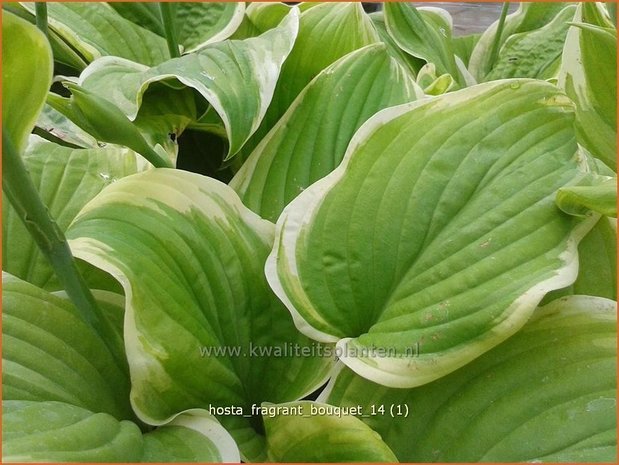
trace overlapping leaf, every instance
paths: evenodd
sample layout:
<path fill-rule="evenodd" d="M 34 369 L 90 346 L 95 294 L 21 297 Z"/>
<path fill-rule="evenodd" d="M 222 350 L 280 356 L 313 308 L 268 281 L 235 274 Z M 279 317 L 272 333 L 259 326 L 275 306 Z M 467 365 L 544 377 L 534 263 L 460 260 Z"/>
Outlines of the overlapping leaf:
<path fill-rule="evenodd" d="M 119 15 L 115 10 L 105 3 L 97 2 L 50 2 L 48 6 L 49 24 L 51 29 L 79 52 L 89 63 L 102 56 L 116 56 L 151 66 L 161 63 L 170 57 L 165 39 L 135 24 Z M 34 14 L 34 3 L 21 3 L 25 8 Z"/>
<path fill-rule="evenodd" d="M 209 44 L 226 39 L 232 35 L 243 20 L 245 9 L 244 3 L 224 2 L 175 2 L 174 6 L 175 14 L 175 29 L 177 33 L 177 40 L 182 47 L 184 53 L 190 53 Z M 109 5 L 125 18 L 165 38 L 159 5 L 154 2 L 113 2 Z"/>
<path fill-rule="evenodd" d="M 96 148 L 98 145 L 96 138 L 80 128 L 62 113 L 46 103 L 43 108 L 37 119 L 36 126 L 50 135 L 57 138 L 63 145 L 72 146 L 76 148 Z M 45 136 L 49 139 L 51 137 Z"/>
<path fill-rule="evenodd" d="M 582 221 L 561 212 L 554 204 L 556 190 L 579 181 L 585 175 L 577 168 L 573 104 L 551 84 L 530 80 L 503 80 L 477 86 L 458 92 L 385 110 L 368 121 L 355 135 L 341 164 L 333 173 L 312 185 L 286 207 L 278 221 L 275 247 L 265 267 L 270 284 L 292 313 L 298 328 L 313 339 L 338 343 L 343 362 L 364 377 L 391 387 L 410 387 L 430 382 L 460 367 L 507 338 L 523 325 L 545 293 L 573 283 L 577 272 L 576 244 L 595 222 L 595 217 Z"/>
<path fill-rule="evenodd" d="M 212 463 L 236 463 L 240 460 L 238 450 L 233 440 L 217 421 L 201 410 L 178 416 L 170 423 L 143 435 L 136 424 L 125 420 L 121 421 L 105 413 L 96 413 L 68 403 L 53 401 L 25 401 L 3 400 L 3 462 L 79 462 L 83 463 L 110 462 L 130 463 L 143 462 L 189 462 Z"/>
<path fill-rule="evenodd" d="M 577 105 L 577 123 L 579 142 L 594 155 L 616 171 L 617 143 L 617 74 L 616 70 L 617 38 L 617 31 L 601 4 L 593 3 L 581 3 L 578 7 L 573 24 L 568 33 L 562 59 L 562 67 L 559 75 L 558 84 Z"/>
<path fill-rule="evenodd" d="M 350 52 L 379 41 L 378 35 L 371 21 L 360 3 L 352 2 L 321 3 L 303 11 L 300 18 L 299 33 L 293 48 L 282 69 L 271 104 L 260 127 L 243 150 L 243 158 L 247 157 L 283 115 L 298 95 L 311 80 L 329 65 Z M 251 18 L 260 23 L 254 16 L 259 16 L 265 23 L 270 24 L 282 13 L 281 7 L 263 7 L 257 6 L 247 11 Z"/>
<path fill-rule="evenodd" d="M 83 58 L 73 49 L 66 43 L 52 30 L 48 28 L 47 35 L 52 49 L 54 61 L 68 66 L 76 70 L 83 70 L 87 65 Z M 33 24 L 36 24 L 36 17 L 20 4 L 16 2 L 12 2 L 3 4 L 3 12 L 8 11 Z"/>
<path fill-rule="evenodd" d="M 163 82 L 175 88 L 189 87 L 196 90 L 208 102 L 221 118 L 227 132 L 229 143 L 229 157 L 237 153 L 261 122 L 271 101 L 280 70 L 294 43 L 298 26 L 298 9 L 293 9 L 277 28 L 270 30 L 258 37 L 239 41 L 226 41 L 214 44 L 201 51 L 168 61 L 150 69 L 144 66 L 119 58 L 109 57 L 98 60 L 87 68 L 79 79 L 81 85 L 114 103 L 132 120 L 137 116 L 143 100 L 148 99 L 147 89 L 155 82 Z"/>
<path fill-rule="evenodd" d="M 382 462 L 390 463 L 397 462 L 397 458 L 376 432 L 371 429 L 359 419 L 350 415 L 339 416 L 328 412 L 330 407 L 324 404 L 304 401 L 265 407 L 285 409 L 281 412 L 293 412 L 285 414 L 263 415 L 267 439 L 269 461 L 287 463 L 332 463 L 365 462 L 375 463 Z"/>
<path fill-rule="evenodd" d="M 323 401 L 346 407 L 360 405 L 368 415 L 382 406 L 389 407 L 394 405 L 402 411 L 408 410 L 409 416 L 369 415 L 363 420 L 379 433 L 402 462 L 614 462 L 616 452 L 616 302 L 605 299 L 585 296 L 573 296 L 558 300 L 538 310 L 522 330 L 508 340 L 461 369 L 428 385 L 410 390 L 391 389 L 366 381 L 345 367 L 326 390 Z"/>
<path fill-rule="evenodd" d="M 137 425 L 128 421 L 120 421 L 108 414 L 102 413 L 94 413 L 81 407 L 61 402 L 9 401 L 4 400 L 3 405 L 3 444 L 2 453 L 4 462 L 135 462 L 141 461 L 143 448 L 141 433 Z"/>
<path fill-rule="evenodd" d="M 572 186 L 560 189 L 557 195 L 556 201 L 559 208 L 567 213 L 575 215 L 584 216 L 588 214 L 592 211 L 608 216 L 617 218 L 617 178 L 597 176 L 595 176 L 589 185 L 579 186 Z"/>
<path fill-rule="evenodd" d="M 497 39 L 499 50 L 512 35 L 538 30 L 550 22 L 565 7 L 565 3 L 557 2 L 521 2 L 517 11 L 507 16 L 500 37 L 496 39 L 499 23 L 499 19 L 494 23 L 483 33 L 472 52 L 468 69 L 478 82 L 482 82 L 495 65 L 493 53 L 492 52 Z"/>
<path fill-rule="evenodd" d="M 133 419 L 129 401 L 129 381 L 126 367 L 118 367 L 101 339 L 84 321 L 68 299 L 56 296 L 7 274 L 3 274 L 2 316 L 3 332 L 3 400 L 43 401 L 58 401 L 96 412 L 104 412 L 119 419 Z M 119 333 L 121 332 L 123 298 L 104 294 L 101 301 Z"/>
<path fill-rule="evenodd" d="M 121 148 L 70 149 L 37 138 L 33 138 L 23 158 L 25 164 L 42 199 L 55 219 L 60 228 L 64 231 L 83 206 L 107 185 L 127 175 L 136 173 L 145 167 L 145 162 L 141 162 L 134 152 Z M 9 202 L 5 202 L 2 214 L 3 218 L 2 222 L 3 270 L 40 287 L 50 290 L 60 290 L 60 285 L 49 263 L 40 251 Z M 109 288 L 100 272 L 87 270 L 87 280 L 96 288 L 100 287 Z"/>
<path fill-rule="evenodd" d="M 49 461 L 112 462 L 162 461 L 239 462 L 239 455 L 235 443 L 221 425 L 205 411 L 197 410 L 178 415 L 170 422 L 143 436 L 138 426 L 130 421 L 135 419 L 129 400 L 129 374 L 126 366 L 119 367 L 98 335 L 86 324 L 63 292 L 51 294 L 3 272 L 3 461 Z M 98 290 L 94 296 L 118 332 L 122 332 L 124 301 L 123 296 Z"/>
<path fill-rule="evenodd" d="M 144 452 L 140 461 L 150 463 L 154 462 L 163 463 L 168 462 L 205 463 L 237 463 L 241 461 L 238 449 L 234 441 L 227 431 L 212 417 L 205 410 L 194 410 L 182 414 L 176 417 L 170 422 L 143 436 L 144 442 Z"/>
<path fill-rule="evenodd" d="M 557 76 L 561 63 L 561 58 L 567 33 L 570 26 L 570 22 L 574 17 L 576 5 L 569 5 L 559 12 L 549 23 L 538 29 L 531 31 L 510 35 L 500 49 L 497 59 L 493 64 L 491 71 L 485 76 L 484 81 L 515 77 L 547 79 Z"/>
<path fill-rule="evenodd" d="M 25 149 L 28 137 L 34 126 L 38 115 L 43 106 L 51 81 L 53 62 L 51 51 L 44 35 L 34 26 L 11 13 L 4 12 L 2 23 L 2 91 L 3 137 L 10 138 L 16 150 L 20 153 Z M 30 75 L 33 68 L 39 71 L 35 76 Z M 21 51 L 23 47 L 29 52 L 24 55 Z"/>
<path fill-rule="evenodd" d="M 237 406 L 245 408 L 263 401 L 285 402 L 303 397 L 323 382 L 331 362 L 313 351 L 311 341 L 296 331 L 288 313 L 268 287 L 263 274 L 264 262 L 272 244 L 273 226 L 245 208 L 232 189 L 214 180 L 182 171 L 156 169 L 123 179 L 111 185 L 84 208 L 68 232 L 72 249 L 76 255 L 108 271 L 121 281 L 127 296 L 125 337 L 132 381 L 131 403 L 140 417 L 151 424 L 162 424 L 179 411 L 210 406 Z M 256 434 L 247 417 L 220 417 L 239 445 L 245 458 L 255 460 L 264 454 L 263 439 Z M 301 357 L 280 352 L 287 347 L 306 347 L 311 356 Z"/>
<path fill-rule="evenodd" d="M 412 56 L 434 64 L 439 74 L 450 74 L 460 87 L 473 83 L 463 65 L 459 66 L 454 52 L 451 35 L 452 31 L 452 22 L 451 17 L 445 10 L 433 8 L 419 10 L 409 4 L 393 2 L 385 4 L 385 20 L 388 31 L 400 48 Z"/>
<path fill-rule="evenodd" d="M 386 25 L 383 11 L 377 11 L 367 15 L 371 18 L 372 22 L 378 33 L 380 40 L 386 45 L 389 52 L 394 58 L 415 76 L 418 70 L 422 67 L 425 62 L 418 58 L 412 56 L 402 50 L 397 44 L 389 33 Z"/>
<path fill-rule="evenodd" d="M 176 6 L 176 19 L 179 43 L 183 45 L 185 54 L 200 49 L 209 44 L 226 39 L 233 34 L 240 24 L 243 18 L 246 5 L 242 2 L 180 2 Z"/>
<path fill-rule="evenodd" d="M 384 45 L 374 44 L 348 54 L 320 73 L 303 91 L 265 139 L 257 147 L 230 184 L 248 207 L 268 220 L 275 221 L 285 206 L 310 184 L 331 172 L 341 161 L 347 145 L 355 131 L 372 115 L 383 108 L 415 100 L 423 94 L 410 78 L 407 71 L 390 57 Z"/>

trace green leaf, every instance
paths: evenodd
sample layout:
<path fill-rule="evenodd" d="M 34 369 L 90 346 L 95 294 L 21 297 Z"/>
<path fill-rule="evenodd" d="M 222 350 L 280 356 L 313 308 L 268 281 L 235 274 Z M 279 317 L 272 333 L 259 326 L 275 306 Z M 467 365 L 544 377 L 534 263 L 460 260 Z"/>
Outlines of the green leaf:
<path fill-rule="evenodd" d="M 62 113 L 46 103 L 43 107 L 36 122 L 37 127 L 57 138 L 64 143 L 79 148 L 94 148 L 98 147 L 97 140 L 91 135 L 80 128 Z"/>
<path fill-rule="evenodd" d="M 299 331 L 319 341 L 336 342 L 343 362 L 364 377 L 391 387 L 411 387 L 432 381 L 468 363 L 517 331 L 527 320 L 545 293 L 573 283 L 577 273 L 576 244 L 596 222 L 595 216 L 585 221 L 563 214 L 553 202 L 558 188 L 577 183 L 586 175 L 577 167 L 573 104 L 551 84 L 533 80 L 502 80 L 384 110 L 363 125 L 350 143 L 341 165 L 333 173 L 312 185 L 288 205 L 278 220 L 275 245 L 266 267 L 268 282 L 292 313 Z"/>
<path fill-rule="evenodd" d="M 565 8 L 566 3 L 558 2 L 521 2 L 516 12 L 507 16 L 499 42 L 499 47 L 503 46 L 510 36 L 514 34 L 523 33 L 542 28 L 552 20 L 559 12 Z M 495 63 L 492 60 L 491 52 L 497 32 L 499 22 L 497 19 L 482 35 L 472 52 L 469 64 L 469 70 L 474 77 L 480 82 L 484 80 L 485 76 L 491 71 Z"/>
<path fill-rule="evenodd" d="M 3 340 L 3 400 L 58 401 L 96 412 L 103 412 L 119 419 L 132 419 L 133 415 L 129 402 L 129 381 L 126 367 L 118 367 L 102 340 L 83 320 L 68 298 L 54 295 L 3 272 L 2 312 Z M 122 318 L 123 298 L 109 293 L 98 293 L 99 300 L 118 332 L 122 332 Z"/>
<path fill-rule="evenodd" d="M 303 12 L 300 19 L 299 34 L 292 50 L 282 69 L 281 75 L 275 92 L 275 96 L 269 112 L 278 119 L 288 108 L 293 101 L 302 90 L 317 74 L 343 56 L 353 51 L 378 41 L 378 36 L 369 18 L 364 12 L 360 3 L 345 3 L 320 4 Z"/>
<path fill-rule="evenodd" d="M 135 2 L 108 2 L 108 5 L 111 7 L 123 17 L 128 20 L 163 37 L 166 35 L 162 24 L 160 10 L 159 6 L 157 2 Z"/>
<path fill-rule="evenodd" d="M 329 413 L 332 407 L 321 403 L 302 401 L 277 405 L 263 403 L 263 409 L 273 409 L 274 414 L 263 414 L 268 443 L 268 461 L 273 462 L 296 463 L 300 462 L 311 463 L 379 462 L 395 463 L 397 459 L 378 434 L 367 426 L 359 419 L 351 415 L 339 416 Z"/>
<path fill-rule="evenodd" d="M 538 29 L 509 36 L 501 48 L 497 60 L 493 65 L 492 70 L 484 77 L 485 81 L 514 77 L 548 79 L 557 76 L 567 33 L 576 10 L 576 5 L 569 5 L 559 12 L 549 23 Z"/>
<path fill-rule="evenodd" d="M 454 54 L 461 59 L 465 66 L 468 66 L 473 49 L 474 49 L 481 37 L 481 32 L 476 34 L 470 34 L 462 36 L 457 36 L 452 38 L 452 42 L 454 50 Z"/>
<path fill-rule="evenodd" d="M 144 454 L 141 461 L 150 463 L 154 462 L 163 463 L 169 462 L 232 463 L 240 462 L 239 451 L 234 441 L 228 432 L 211 416 L 203 410 L 194 410 L 178 416 L 169 423 L 151 432 L 144 434 Z"/>
<path fill-rule="evenodd" d="M 2 405 L 3 411 L 2 420 L 3 445 L 2 450 L 3 462 L 140 462 L 143 447 L 141 433 L 137 425 L 128 421 L 119 421 L 105 413 L 94 413 L 83 408 L 60 402 L 43 402 L 3 400 Z"/>
<path fill-rule="evenodd" d="M 107 185 L 125 176 L 144 169 L 145 163 L 130 150 L 116 147 L 89 149 L 74 149 L 57 145 L 38 138 L 33 138 L 24 155 L 23 160 L 43 201 L 56 221 L 61 230 L 65 230 L 83 206 Z M 60 290 L 61 286 L 51 266 L 28 233 L 15 211 L 6 200 L 3 207 L 2 269 L 37 286 L 50 290 Z M 94 272 L 90 269 L 86 277 L 89 284 L 101 283 L 101 272 Z"/>
<path fill-rule="evenodd" d="M 115 10 L 106 3 L 94 2 L 84 2 L 70 3 L 50 2 L 48 6 L 48 19 L 50 28 L 72 47 L 76 49 L 89 63 L 97 58 L 110 55 L 124 58 L 147 65 L 152 66 L 169 59 L 169 55 L 165 40 L 150 31 L 144 29 L 119 15 Z M 20 3 L 31 12 L 34 12 L 34 3 Z"/>
<path fill-rule="evenodd" d="M 196 119 L 197 110 L 193 90 L 188 88 L 172 90 L 162 82 L 156 82 L 149 86 L 146 96 L 142 101 L 139 111 L 134 121 L 146 140 L 153 146 L 161 146 L 172 160 L 176 161 L 178 154 L 178 139 L 189 125 Z"/>
<path fill-rule="evenodd" d="M 216 180 L 178 170 L 156 169 L 122 179 L 105 189 L 83 209 L 67 233 L 74 254 L 111 273 L 122 282 L 126 294 L 125 341 L 132 377 L 132 405 L 141 419 L 150 424 L 163 424 L 179 411 L 212 406 L 245 408 L 264 401 L 284 402 L 298 399 L 313 391 L 325 380 L 332 361 L 317 354 L 312 342 L 297 332 L 287 311 L 268 287 L 263 272 L 264 262 L 272 246 L 273 226 L 244 207 L 232 189 Z M 219 419 L 234 437 L 246 459 L 259 459 L 264 453 L 263 439 L 253 431 L 249 418 L 219 415 Z M 311 355 L 301 357 L 281 352 L 295 346 Z"/>
<path fill-rule="evenodd" d="M 298 35 L 291 52 L 283 65 L 271 103 L 260 127 L 244 147 L 242 154 L 243 160 L 248 156 L 285 113 L 298 95 L 314 77 L 331 64 L 350 52 L 379 41 L 378 35 L 371 21 L 359 2 L 336 2 L 334 3 L 322 3 L 305 10 L 301 15 Z M 260 13 L 266 17 L 265 21 L 272 21 L 279 13 L 282 7 L 261 7 L 257 5 L 247 10 L 252 19 Z"/>
<path fill-rule="evenodd" d="M 273 2 L 269 3 L 265 2 L 249 2 L 246 11 L 246 16 L 251 24 L 259 33 L 263 33 L 277 26 L 285 16 L 289 13 L 292 6 L 278 2 Z"/>
<path fill-rule="evenodd" d="M 51 84 L 53 63 L 52 52 L 45 36 L 33 25 L 9 12 L 4 12 L 2 24 L 2 107 L 4 136 L 11 139 L 16 149 L 20 154 L 25 149 L 28 137 L 34 127 L 37 117 L 45 102 L 45 97 Z M 31 74 L 33 69 L 37 70 L 36 75 Z"/>
<path fill-rule="evenodd" d="M 392 57 L 396 59 L 403 66 L 412 73 L 413 78 L 424 64 L 423 60 L 413 57 L 402 50 L 396 43 L 388 32 L 384 17 L 384 11 L 377 11 L 367 15 L 371 18 L 372 22 L 378 33 L 381 41 L 386 45 L 388 50 Z"/>
<path fill-rule="evenodd" d="M 238 28 L 243 20 L 245 12 L 245 4 L 241 2 L 175 2 L 177 40 L 185 53 L 193 52 L 209 44 L 229 38 Z M 165 34 L 162 24 L 160 10 L 158 4 L 154 2 L 110 2 L 110 6 L 126 19 L 165 38 Z"/>
<path fill-rule="evenodd" d="M 450 74 L 443 74 L 438 77 L 434 63 L 428 63 L 419 70 L 417 77 L 417 84 L 422 88 L 424 93 L 428 95 L 441 95 L 457 88 L 457 84 Z"/>
<path fill-rule="evenodd" d="M 409 390 L 391 389 L 366 381 L 345 367 L 334 379 L 319 399 L 342 407 L 361 406 L 366 417 L 362 419 L 380 434 L 402 462 L 615 462 L 616 453 L 616 302 L 605 299 L 586 296 L 573 296 L 558 300 L 537 310 L 523 329 L 503 343 L 464 367 L 441 379 L 424 386 Z M 381 405 L 389 411 L 392 405 L 409 415 L 393 417 L 377 413 Z"/>
<path fill-rule="evenodd" d="M 385 46 L 381 44 L 374 44 L 350 53 L 322 71 L 300 94 L 286 113 L 254 151 L 230 184 L 237 192 L 246 205 L 265 219 L 275 221 L 285 206 L 309 185 L 330 173 L 341 161 L 348 143 L 356 130 L 371 116 L 378 111 L 387 107 L 411 101 L 424 95 L 404 69 L 389 55 Z"/>
<path fill-rule="evenodd" d="M 130 148 L 144 157 L 155 167 L 169 167 L 173 166 L 167 154 L 162 154 L 149 144 L 135 123 L 129 120 L 120 109 L 106 99 L 71 82 L 64 83 L 72 94 L 69 102 L 70 112 L 75 123 L 101 141 L 111 143 Z"/>
<path fill-rule="evenodd" d="M 581 3 L 577 9 L 573 24 L 568 33 L 564 50 L 558 84 L 577 105 L 577 125 L 579 142 L 596 157 L 600 159 L 615 171 L 617 167 L 617 110 L 616 106 L 617 96 L 617 74 L 616 70 L 617 38 L 616 28 L 611 25 L 602 7 L 596 3 Z"/>
<path fill-rule="evenodd" d="M 559 189 L 556 199 L 557 204 L 561 210 L 569 214 L 579 216 L 585 216 L 592 211 L 611 217 L 617 217 L 617 178 L 607 178 L 598 176 L 591 185 L 586 185 L 572 186 Z"/>
<path fill-rule="evenodd" d="M 48 28 L 47 35 L 52 49 L 54 62 L 63 64 L 80 71 L 88 65 L 79 54 L 68 45 L 52 30 Z M 36 18 L 34 14 L 29 11 L 17 2 L 3 3 L 3 11 L 8 11 L 26 20 L 33 25 L 36 24 Z"/>
<path fill-rule="evenodd" d="M 602 217 L 596 225 L 584 238 L 579 245 L 579 275 L 571 290 L 575 294 L 598 296 L 617 300 L 617 226 L 616 219 L 606 217 Z"/>
<path fill-rule="evenodd" d="M 290 52 L 297 33 L 298 23 L 298 11 L 293 9 L 277 28 L 269 31 L 258 37 L 239 41 L 227 41 L 212 45 L 198 52 L 168 61 L 150 69 L 141 65 L 116 57 L 102 58 L 90 65 L 81 76 L 78 84 L 115 104 L 132 120 L 138 117 L 142 102 L 150 97 L 147 91 L 152 84 L 158 82 L 165 83 L 177 89 L 186 87 L 196 89 L 220 116 L 226 129 L 230 143 L 228 157 L 236 154 L 262 121 L 272 97 L 282 64 Z"/>
<path fill-rule="evenodd" d="M 176 19 L 179 43 L 184 47 L 184 53 L 189 53 L 200 49 L 209 44 L 224 40 L 231 36 L 239 26 L 243 18 L 246 5 L 242 2 L 181 2 L 176 5 Z"/>
<path fill-rule="evenodd" d="M 396 2 L 385 4 L 385 19 L 388 32 L 401 49 L 413 56 L 424 60 L 435 65 L 439 74 L 449 74 L 453 77 L 460 87 L 466 87 L 468 79 L 464 70 L 459 68 L 454 53 L 451 36 L 452 32 L 452 23 L 451 16 L 444 10 L 436 8 L 418 9 L 409 4 Z"/>

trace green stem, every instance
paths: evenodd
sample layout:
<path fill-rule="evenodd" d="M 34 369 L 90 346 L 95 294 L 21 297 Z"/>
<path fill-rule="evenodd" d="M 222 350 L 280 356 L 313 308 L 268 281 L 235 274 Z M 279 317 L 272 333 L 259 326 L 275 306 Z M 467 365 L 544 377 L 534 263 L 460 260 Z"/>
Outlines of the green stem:
<path fill-rule="evenodd" d="M 121 367 L 125 367 L 127 363 L 121 350 L 123 346 L 122 337 L 114 328 L 102 312 L 78 270 L 75 260 L 71 252 L 64 234 L 52 217 L 40 197 L 17 150 L 9 136 L 9 131 L 3 127 L 2 148 L 2 165 L 4 172 L 2 178 L 2 185 L 4 192 L 37 245 L 50 262 L 67 293 L 87 324 L 99 334 Z"/>
<path fill-rule="evenodd" d="M 35 5 L 36 23 L 37 27 L 41 30 L 46 37 L 48 37 L 48 19 L 47 4 L 44 2 L 36 2 Z"/>
<path fill-rule="evenodd" d="M 495 35 L 491 51 L 490 58 L 490 64 L 489 69 L 492 69 L 498 57 L 502 37 L 506 18 L 509 8 L 509 2 L 504 2 L 501 12 L 497 29 Z"/>
<path fill-rule="evenodd" d="M 180 55 L 175 24 L 175 5 L 169 2 L 159 2 L 161 17 L 164 29 L 170 56 L 173 58 L 179 57 Z"/>

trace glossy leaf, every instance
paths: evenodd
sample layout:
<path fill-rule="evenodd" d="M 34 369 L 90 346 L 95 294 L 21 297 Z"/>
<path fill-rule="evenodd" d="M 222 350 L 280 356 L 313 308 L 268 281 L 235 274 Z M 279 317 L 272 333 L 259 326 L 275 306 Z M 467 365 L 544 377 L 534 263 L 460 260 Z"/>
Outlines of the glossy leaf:
<path fill-rule="evenodd" d="M 96 2 L 50 2 L 48 6 L 48 19 L 50 28 L 83 56 L 89 63 L 102 56 L 117 56 L 151 66 L 155 65 L 169 59 L 169 55 L 166 44 L 165 39 L 125 19 L 106 3 Z M 34 14 L 34 3 L 21 3 L 25 8 Z"/>
<path fill-rule="evenodd" d="M 517 331 L 527 320 L 545 293 L 573 283 L 577 273 L 576 244 L 595 222 L 595 217 L 583 221 L 560 212 L 554 204 L 556 190 L 584 178 L 576 162 L 573 104 L 551 84 L 531 80 L 503 80 L 476 86 L 465 90 L 384 110 L 369 120 L 355 135 L 341 164 L 333 173 L 312 185 L 288 205 L 278 220 L 275 245 L 265 268 L 269 283 L 291 312 L 299 330 L 319 341 L 337 342 L 341 361 L 366 378 L 391 387 L 411 387 L 435 380 L 473 360 Z"/>
<path fill-rule="evenodd" d="M 94 413 L 83 408 L 60 402 L 44 402 L 3 400 L 2 430 L 3 434 L 2 455 L 5 462 L 139 462 L 142 457 L 143 444 L 140 430 L 134 423 L 127 421 L 119 421 L 106 413 Z"/>
<path fill-rule="evenodd" d="M 10 137 L 17 151 L 21 153 L 25 149 L 28 137 L 34 127 L 38 115 L 42 108 L 51 83 L 53 62 L 52 53 L 46 38 L 35 26 L 9 12 L 4 12 L 2 22 L 2 99 L 3 129 L 5 137 Z M 32 76 L 32 69 L 39 70 L 36 74 Z M 27 54 L 22 52 L 28 50 Z"/>
<path fill-rule="evenodd" d="M 615 171 L 617 166 L 617 104 L 617 64 L 616 60 L 617 48 L 617 32 L 607 16 L 602 4 L 592 3 L 581 3 L 577 9 L 573 24 L 568 33 L 564 50 L 558 84 L 577 105 L 577 123 L 579 142 L 596 157 L 600 159 Z"/>
<path fill-rule="evenodd" d="M 145 163 L 130 150 L 116 147 L 89 149 L 73 149 L 57 145 L 39 138 L 33 138 L 23 158 L 25 164 L 41 197 L 60 228 L 64 231 L 84 205 L 107 185 L 127 175 L 135 173 L 145 168 Z M 4 204 L 2 226 L 3 270 L 8 272 L 37 286 L 50 290 L 60 290 L 61 286 L 50 264 L 40 251 L 10 204 L 7 200 Z M 87 270 L 87 280 L 92 284 L 101 284 L 101 273 Z"/>
<path fill-rule="evenodd" d="M 246 205 L 265 219 L 275 221 L 285 206 L 309 185 L 330 173 L 341 161 L 348 143 L 356 130 L 373 114 L 384 108 L 414 100 L 423 94 L 410 78 L 406 70 L 390 57 L 384 45 L 374 44 L 350 53 L 322 71 L 302 92 L 269 134 L 257 147 L 230 184 L 237 192 Z"/>
<path fill-rule="evenodd" d="M 328 412 L 330 406 L 313 402 L 303 401 L 276 405 L 262 404 L 266 408 L 278 409 L 282 412 L 294 412 L 285 414 L 264 415 L 264 419 L 268 448 L 268 459 L 272 462 L 295 463 L 303 462 L 308 463 L 383 462 L 389 463 L 398 462 L 395 456 L 378 434 L 367 426 L 359 419 L 350 415 L 338 416 Z"/>
<path fill-rule="evenodd" d="M 331 361 L 314 353 L 311 341 L 297 332 L 288 313 L 268 287 L 263 272 L 264 262 L 272 244 L 274 226 L 248 210 L 229 187 L 212 179 L 179 170 L 156 169 L 120 180 L 107 188 L 84 208 L 68 232 L 72 251 L 78 256 L 114 275 L 122 283 L 127 295 L 125 337 L 132 381 L 132 405 L 141 419 L 151 424 L 163 424 L 178 412 L 192 408 L 235 406 L 244 408 L 266 400 L 282 402 L 298 399 L 317 388 L 325 380 Z M 220 416 L 223 425 L 231 432 L 246 459 L 257 459 L 263 455 L 263 440 L 251 427 L 249 419 L 239 416 Z M 273 350 L 292 346 L 306 347 L 313 356 L 303 357 L 279 354 Z"/>
<path fill-rule="evenodd" d="M 163 82 L 177 89 L 187 87 L 196 90 L 213 108 L 221 118 L 226 129 L 230 145 L 228 157 L 237 153 L 261 122 L 271 101 L 282 64 L 288 55 L 295 40 L 298 26 L 298 12 L 294 8 L 280 25 L 258 37 L 239 41 L 226 41 L 212 45 L 201 51 L 168 61 L 151 69 L 120 58 L 111 57 L 98 60 L 89 66 L 80 77 L 79 84 L 114 103 L 132 120 L 139 116 L 142 101 L 149 98 L 147 90 L 153 83 Z"/>
<path fill-rule="evenodd" d="M 449 375 L 425 386 L 409 390 L 391 389 L 372 383 L 343 368 L 319 400 L 343 407 L 361 406 L 368 415 L 363 420 L 379 433 L 402 462 L 614 462 L 616 453 L 616 302 L 605 299 L 586 296 L 570 296 L 536 310 L 532 319 L 517 334 L 471 363 Z M 391 405 L 408 414 L 395 417 L 370 413 L 384 405 L 388 410 Z"/>
<path fill-rule="evenodd" d="M 118 419 L 133 419 L 128 397 L 129 381 L 126 367 L 118 367 L 102 340 L 91 328 L 84 323 L 80 315 L 67 298 L 56 296 L 3 272 L 2 314 L 3 336 L 3 400 L 38 401 L 59 401 L 95 412 L 103 412 Z M 122 331 L 123 297 L 106 293 L 99 294 L 100 300 L 118 332 Z"/>

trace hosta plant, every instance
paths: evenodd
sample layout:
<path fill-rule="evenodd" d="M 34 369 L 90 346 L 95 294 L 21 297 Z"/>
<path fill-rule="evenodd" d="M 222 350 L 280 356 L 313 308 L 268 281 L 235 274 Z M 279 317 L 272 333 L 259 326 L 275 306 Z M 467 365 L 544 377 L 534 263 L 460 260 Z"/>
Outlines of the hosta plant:
<path fill-rule="evenodd" d="M 455 37 L 450 14 L 441 9 L 393 2 L 368 15 L 361 3 L 149 3 L 5 3 L 2 16 L 3 213 L 3 460 L 25 462 L 470 462 L 481 461 L 614 462 L 616 458 L 616 9 L 601 3 L 524 3 L 478 35 Z"/>

